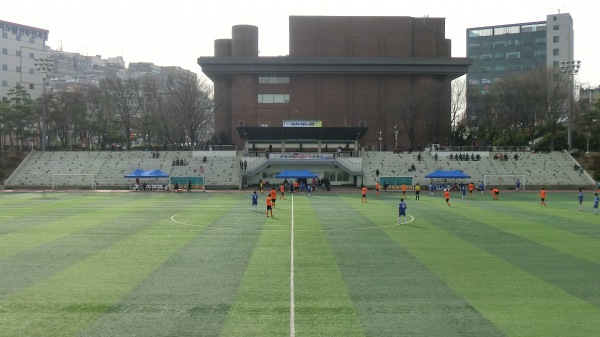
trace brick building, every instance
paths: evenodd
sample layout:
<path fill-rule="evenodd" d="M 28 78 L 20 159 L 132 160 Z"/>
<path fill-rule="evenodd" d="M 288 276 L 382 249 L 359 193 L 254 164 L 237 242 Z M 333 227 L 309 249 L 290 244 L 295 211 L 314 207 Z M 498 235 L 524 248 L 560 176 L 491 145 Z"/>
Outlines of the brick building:
<path fill-rule="evenodd" d="M 445 18 L 290 16 L 289 21 L 289 56 L 259 57 L 257 26 L 241 25 L 232 27 L 232 38 L 215 40 L 215 53 L 213 57 L 199 57 L 198 62 L 203 72 L 214 82 L 215 102 L 215 133 L 231 143 L 248 145 L 244 129 L 266 127 L 264 134 L 280 130 L 284 121 L 320 121 L 325 134 L 328 128 L 367 128 L 354 145 L 369 150 L 392 150 L 396 144 L 405 148 L 443 142 L 450 135 L 450 84 L 452 80 L 465 74 L 472 60 L 451 57 L 451 41 L 445 38 Z M 306 142 L 318 141 L 314 139 L 302 139 Z"/>

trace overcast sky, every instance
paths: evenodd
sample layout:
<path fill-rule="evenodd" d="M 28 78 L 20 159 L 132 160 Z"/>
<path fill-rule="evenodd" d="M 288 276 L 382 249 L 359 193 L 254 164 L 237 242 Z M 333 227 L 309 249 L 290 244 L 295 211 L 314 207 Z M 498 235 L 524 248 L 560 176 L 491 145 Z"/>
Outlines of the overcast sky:
<path fill-rule="evenodd" d="M 578 79 L 582 84 L 596 86 L 600 84 L 600 50 L 598 43 L 600 28 L 600 1 L 535 1 L 531 0 L 465 1 L 431 0 L 427 1 L 385 0 L 360 1 L 352 0 L 300 0 L 296 2 L 265 0 L 205 0 L 201 1 L 111 0 L 90 1 L 84 0 L 31 0 L 25 1 L 4 1 L 0 9 L 0 20 L 12 22 L 49 30 L 48 46 L 70 52 L 78 52 L 85 55 L 100 55 L 104 58 L 118 56 L 123 56 L 126 62 L 152 62 L 160 66 L 177 66 L 200 73 L 201 69 L 196 62 L 198 56 L 213 56 L 214 39 L 231 38 L 231 27 L 240 24 L 250 24 L 258 27 L 260 56 L 288 55 L 288 19 L 289 15 L 445 17 L 446 21 L 446 38 L 452 39 L 452 55 L 456 57 L 466 57 L 466 28 L 546 20 L 546 14 L 570 13 L 574 20 L 575 38 L 575 59 L 583 61 Z"/>

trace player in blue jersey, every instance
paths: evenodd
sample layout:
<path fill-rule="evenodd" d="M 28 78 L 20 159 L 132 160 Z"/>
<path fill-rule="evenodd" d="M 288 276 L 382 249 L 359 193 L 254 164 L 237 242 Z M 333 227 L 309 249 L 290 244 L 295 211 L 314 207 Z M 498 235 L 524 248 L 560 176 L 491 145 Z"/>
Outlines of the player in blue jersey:
<path fill-rule="evenodd" d="M 583 201 L 583 194 L 582 189 L 579 189 L 578 198 L 579 202 L 579 206 L 578 210 L 581 211 L 582 211 L 583 207 L 582 205 Z"/>
<path fill-rule="evenodd" d="M 398 224 L 400 224 L 400 218 L 403 218 L 403 222 L 401 223 L 406 223 L 406 212 L 407 206 L 402 197 L 401 200 L 398 206 L 399 207 L 399 211 Z"/>
<path fill-rule="evenodd" d="M 258 196 L 256 191 L 254 191 L 254 193 L 252 195 L 252 205 L 253 211 L 255 211 L 256 213 L 258 201 Z"/>
<path fill-rule="evenodd" d="M 596 215 L 598 215 L 598 207 L 600 200 L 600 196 L 599 198 L 598 193 L 594 193 L 595 197 L 594 198 L 594 205 L 593 203 L 594 213 Z"/>

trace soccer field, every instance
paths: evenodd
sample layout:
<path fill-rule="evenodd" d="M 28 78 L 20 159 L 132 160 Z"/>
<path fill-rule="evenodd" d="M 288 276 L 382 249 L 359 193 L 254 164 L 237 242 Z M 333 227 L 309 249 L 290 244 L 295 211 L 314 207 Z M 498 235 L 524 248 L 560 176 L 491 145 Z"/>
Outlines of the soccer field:
<path fill-rule="evenodd" d="M 494 202 L 489 191 L 464 201 L 454 192 L 449 208 L 439 193 L 431 198 L 425 190 L 417 202 L 411 192 L 407 198 L 409 224 L 397 224 L 399 193 L 384 193 L 378 198 L 369 190 L 369 203 L 362 203 L 359 189 L 349 193 L 318 192 L 309 198 L 298 194 L 276 202 L 273 219 L 265 216 L 265 193 L 259 196 L 259 212 L 253 212 L 250 203 L 251 191 L 191 193 L 143 192 L 90 192 L 0 193 L 0 336 L 401 336 L 528 336 L 600 336 L 600 215 L 592 214 L 593 193 L 586 191 L 583 211 L 578 211 L 577 192 L 548 192 L 547 207 L 540 207 L 537 192 L 500 192 L 500 200 Z"/>

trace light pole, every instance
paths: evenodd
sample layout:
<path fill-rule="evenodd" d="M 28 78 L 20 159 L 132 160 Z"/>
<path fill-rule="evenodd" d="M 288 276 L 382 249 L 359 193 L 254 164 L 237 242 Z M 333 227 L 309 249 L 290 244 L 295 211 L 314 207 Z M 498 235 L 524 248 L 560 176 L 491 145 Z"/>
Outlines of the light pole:
<path fill-rule="evenodd" d="M 381 153 L 382 149 L 382 131 L 380 131 L 379 134 L 379 150 Z"/>
<path fill-rule="evenodd" d="M 586 127 L 586 155 L 589 154 L 589 140 L 591 132 L 590 130 L 590 126 L 589 123 Z M 595 124 L 596 123 L 596 119 L 595 119 L 591 121 Z"/>
<path fill-rule="evenodd" d="M 44 58 L 34 58 L 34 65 L 37 71 L 41 73 L 43 81 L 42 86 L 43 89 L 42 102 L 42 150 L 46 149 L 48 134 L 47 136 L 48 128 L 47 122 L 46 89 L 46 84 L 47 74 L 52 71 L 54 63 L 53 59 L 49 55 Z"/>
<path fill-rule="evenodd" d="M 560 61 L 560 67 L 561 71 L 564 75 L 568 76 L 568 101 L 567 124 L 567 135 L 568 147 L 569 153 L 572 149 L 572 130 L 571 123 L 572 125 L 573 102 L 573 98 L 574 84 L 573 77 L 579 73 L 581 62 L 580 60 L 574 60 L 570 61 Z"/>
<path fill-rule="evenodd" d="M 398 137 L 398 132 L 399 132 L 397 128 L 397 125 L 394 125 L 394 132 L 393 130 L 394 134 L 395 144 L 394 150 L 396 150 L 398 147 L 397 139 Z"/>

